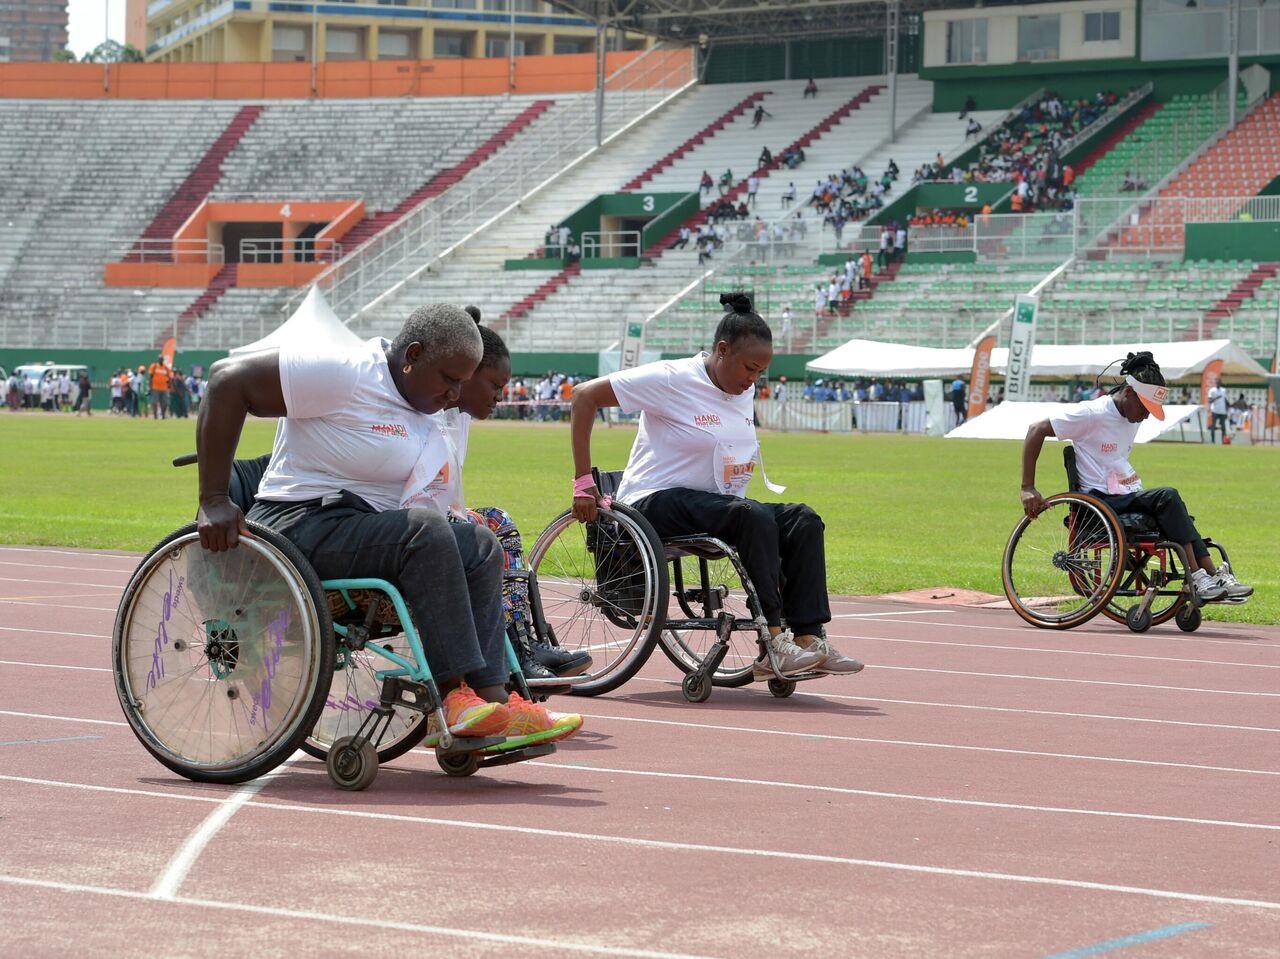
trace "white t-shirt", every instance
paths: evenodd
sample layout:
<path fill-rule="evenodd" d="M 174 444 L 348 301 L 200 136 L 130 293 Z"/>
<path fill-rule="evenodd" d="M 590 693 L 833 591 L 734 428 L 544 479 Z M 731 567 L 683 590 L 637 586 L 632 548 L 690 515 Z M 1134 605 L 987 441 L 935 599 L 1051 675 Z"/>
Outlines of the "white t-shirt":
<path fill-rule="evenodd" d="M 399 509 L 407 485 L 420 475 L 434 477 L 447 457 L 447 448 L 435 418 L 412 409 L 396 388 L 385 355 L 388 341 L 377 337 L 340 352 L 317 353 L 309 343 L 286 344 L 278 353 L 281 382 L 287 413 L 278 424 L 272 456 L 257 493 L 259 500 L 304 502 L 348 489 L 380 511 Z"/>
<path fill-rule="evenodd" d="M 1082 488 L 1116 494 L 1138 492 L 1143 489 L 1142 481 L 1128 460 L 1140 424 L 1129 421 L 1119 412 L 1110 394 L 1098 398 L 1069 406 L 1048 418 L 1057 438 L 1072 441 L 1075 447 L 1077 467 Z"/>
<path fill-rule="evenodd" d="M 1226 389 L 1220 385 L 1216 385 L 1208 391 L 1207 398 L 1211 412 L 1216 416 L 1225 416 L 1228 410 L 1227 393 Z"/>
<path fill-rule="evenodd" d="M 624 413 L 641 412 L 639 427 L 616 499 L 628 505 L 662 489 L 685 488 L 742 497 L 754 473 L 759 449 L 753 421 L 754 386 L 738 397 L 725 393 L 713 384 L 705 368 L 706 352 L 686 359 L 654 362 L 612 375 L 610 381 Z"/>
<path fill-rule="evenodd" d="M 432 416 L 437 423 L 445 443 L 446 459 L 426 485 L 417 484 L 405 491 L 400 506 L 405 507 L 420 507 L 429 508 L 446 515 L 452 514 L 460 518 L 466 518 L 466 509 L 462 478 L 472 417 L 454 408 Z"/>

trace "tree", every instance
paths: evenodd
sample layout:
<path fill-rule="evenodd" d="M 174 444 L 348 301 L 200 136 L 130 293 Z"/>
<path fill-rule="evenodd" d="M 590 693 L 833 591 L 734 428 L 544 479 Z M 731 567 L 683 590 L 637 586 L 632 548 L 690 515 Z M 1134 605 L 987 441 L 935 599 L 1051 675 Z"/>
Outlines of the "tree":
<path fill-rule="evenodd" d="M 54 62 L 63 62 L 72 63 L 76 62 L 76 55 L 71 50 L 63 48 L 54 52 L 53 59 Z"/>
<path fill-rule="evenodd" d="M 109 39 L 100 44 L 82 58 L 82 62 L 105 63 L 123 63 L 144 62 L 144 55 L 132 45 L 121 45 L 117 41 Z"/>

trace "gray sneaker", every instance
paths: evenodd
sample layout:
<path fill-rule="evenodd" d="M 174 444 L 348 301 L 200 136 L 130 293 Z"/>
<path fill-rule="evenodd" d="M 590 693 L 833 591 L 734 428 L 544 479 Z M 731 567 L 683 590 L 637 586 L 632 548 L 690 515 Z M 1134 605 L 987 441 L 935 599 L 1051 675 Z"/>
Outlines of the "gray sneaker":
<path fill-rule="evenodd" d="M 1251 596 L 1253 592 L 1253 587 L 1240 583 L 1231 571 L 1229 565 L 1224 563 L 1219 569 L 1214 581 L 1224 590 L 1227 601 L 1239 601 Z"/>
<path fill-rule="evenodd" d="M 816 667 L 817 671 L 835 675 L 852 674 L 859 672 L 864 668 L 864 664 L 850 657 L 845 656 L 833 648 L 825 635 L 820 635 L 815 643 L 808 648 L 809 652 L 821 652 L 825 657 L 824 661 Z"/>
<path fill-rule="evenodd" d="M 795 644 L 793 635 L 788 629 L 768 641 L 779 672 L 788 675 L 814 671 L 824 660 L 823 654 L 814 650 L 806 650 Z M 756 679 L 768 679 L 776 677 L 768 659 L 756 662 L 752 676 Z"/>
<path fill-rule="evenodd" d="M 1226 589 L 1217 580 L 1201 568 L 1193 572 L 1191 579 L 1193 588 L 1201 601 L 1207 603 L 1219 601 L 1227 595 Z"/>

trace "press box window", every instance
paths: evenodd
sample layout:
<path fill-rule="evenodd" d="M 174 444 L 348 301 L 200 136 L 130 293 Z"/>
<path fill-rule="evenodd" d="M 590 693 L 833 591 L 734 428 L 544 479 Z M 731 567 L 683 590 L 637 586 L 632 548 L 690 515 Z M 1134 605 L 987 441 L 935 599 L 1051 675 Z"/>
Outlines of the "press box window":
<path fill-rule="evenodd" d="M 985 63 L 987 59 L 987 20 L 982 19 L 948 21 L 947 63 Z"/>
<path fill-rule="evenodd" d="M 1086 13 L 1084 19 L 1084 42 L 1114 41 L 1120 39 L 1120 14 L 1117 10 L 1112 12 L 1098 12 Z"/>

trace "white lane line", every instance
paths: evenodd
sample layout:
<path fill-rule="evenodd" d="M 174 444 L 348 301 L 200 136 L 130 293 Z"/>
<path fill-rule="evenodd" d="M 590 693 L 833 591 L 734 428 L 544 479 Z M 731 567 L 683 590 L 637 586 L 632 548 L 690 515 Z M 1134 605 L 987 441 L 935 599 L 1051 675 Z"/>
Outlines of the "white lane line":
<path fill-rule="evenodd" d="M 101 725 L 119 726 L 123 727 L 129 724 L 123 721 L 113 721 L 62 716 L 7 710 L 0 710 L 0 715 L 4 715 L 22 718 L 28 718 Z"/>
<path fill-rule="evenodd" d="M 1007 651 L 1048 653 L 1052 654 L 1131 659 L 1175 663 L 1269 669 L 1280 670 L 1280 664 L 1260 664 L 1183 658 L 1059 648 L 1031 647 L 975 643 L 962 643 L 933 640 L 875 636 L 860 634 L 850 634 L 837 637 L 833 633 L 832 638 L 845 638 L 855 641 L 862 641 L 950 647 L 961 649 L 985 649 Z"/>
<path fill-rule="evenodd" d="M 910 700 L 840 694 L 797 691 L 792 695 L 828 700 L 875 703 L 883 703 L 1005 713 L 1102 720 L 1188 727 L 1272 733 L 1280 733 L 1280 728 L 1251 726 L 1113 715 L 1081 713 L 1066 711 L 1005 707 L 985 705 Z M 640 676 L 634 678 L 632 682 L 644 682 L 679 687 L 681 682 Z"/>
<path fill-rule="evenodd" d="M 530 760 L 528 765 L 588 772 L 655 778 L 771 787 L 786 789 L 970 807 L 1128 819 L 1272 831 L 1280 831 L 1280 824 L 1267 824 L 1091 809 L 1076 807 L 1060 807 L 996 802 L 856 789 L 852 788 L 769 780 L 603 767 L 569 761 L 553 762 Z"/>
<path fill-rule="evenodd" d="M 1050 886 L 1137 895 L 1164 899 L 1280 910 L 1280 902 L 1230 897 L 1035 875 L 1001 873 L 959 868 L 744 847 L 679 842 L 531 827 L 329 807 L 313 806 L 255 799 L 246 803 L 255 809 L 434 826 L 447 828 L 581 841 L 598 844 L 694 853 L 714 853 L 739 857 L 795 861 L 880 869 L 892 871 Z M 131 795 L 145 795 L 171 799 L 225 803 L 227 799 L 0 775 L 0 780 L 48 786 Z M 44 881 L 0 876 L 0 880 L 24 884 L 40 884 Z M 150 898 L 149 894 L 139 892 L 124 894 L 136 898 Z M 200 903 L 204 901 L 179 899 L 175 902 Z"/>
<path fill-rule="evenodd" d="M 79 566 L 71 566 L 40 563 L 39 568 L 43 570 L 55 569 L 70 570 L 78 572 L 101 573 L 120 573 L 126 575 L 131 574 L 133 570 L 129 569 L 105 568 L 98 568 Z M 23 562 L 0 560 L 0 566 L 16 566 L 31 569 L 34 564 L 30 561 Z"/>
<path fill-rule="evenodd" d="M 113 613 L 117 612 L 116 607 L 102 607 L 80 606 L 68 604 L 52 603 L 45 601 L 13 600 L 0 600 L 0 604 L 5 605 L 34 606 L 45 608 L 56 608 L 89 611 L 97 611 Z"/>
<path fill-rule="evenodd" d="M 844 735 L 780 730 L 767 728 L 737 726 L 587 713 L 579 711 L 584 719 L 651 724 L 698 730 L 715 730 L 806 739 L 816 741 L 850 742 L 919 748 L 1000 754 L 1172 768 L 1266 776 L 1280 776 L 1280 770 L 1263 770 L 1117 757 L 1063 753 L 995 747 L 849 736 Z"/>
<path fill-rule="evenodd" d="M 297 751 L 272 771 L 243 785 L 227 800 L 216 808 L 186 839 L 157 878 L 150 891 L 152 897 L 164 900 L 173 900 L 197 860 L 209 843 L 236 812 L 252 799 L 275 778 L 279 776 L 289 764 L 305 756 L 301 751 Z"/>
<path fill-rule="evenodd" d="M 1046 631 L 1029 626 L 1005 626 L 901 619 L 896 621 L 894 625 L 925 625 L 945 627 L 956 629 L 976 629 L 986 631 L 1008 631 L 1028 635 L 1044 635 Z M 1238 640 L 1230 640 L 1203 638 L 1192 635 L 1175 635 L 1164 633 L 1158 636 L 1159 642 L 1188 642 L 1229 645 L 1239 648 L 1280 648 L 1280 643 L 1256 642 L 1245 636 Z M 1117 626 L 1118 632 L 1102 632 L 1091 630 L 1078 630 L 1069 631 L 1068 636 L 1112 640 L 1130 640 L 1134 637 L 1122 627 Z M 1206 621 L 1213 625 L 1231 626 L 1235 624 Z"/>
<path fill-rule="evenodd" d="M 62 631 L 57 631 L 35 628 L 0 626 L 0 631 L 68 637 L 100 639 L 109 638 L 100 633 L 89 633 Z"/>
<path fill-rule="evenodd" d="M 89 885 L 0 875 L 0 883 L 74 893 L 153 902 L 165 902 L 178 905 L 260 915 L 278 919 L 294 919 L 384 930 L 389 929 L 458 939 L 599 955 L 634 957 L 641 959 L 711 959 L 703 956 L 610 946 L 561 940 L 426 925 L 387 919 L 358 917 L 218 900 L 208 900 L 191 897 L 177 897 L 162 899 L 150 893 Z"/>
<path fill-rule="evenodd" d="M 893 611 L 862 613 L 847 613 L 833 614 L 832 619 L 874 618 L 885 617 L 895 617 L 919 615 L 918 611 L 913 610 L 911 611 Z M 947 610 L 938 610 L 932 614 L 939 615 L 945 615 L 952 614 L 957 611 Z"/>
<path fill-rule="evenodd" d="M 873 662 L 869 665 L 876 670 L 892 670 L 1009 679 L 1120 687 L 1254 697 L 1280 697 L 1280 692 L 1258 692 L 1136 683 L 1016 674 L 1008 674 L 920 667 L 892 666 Z"/>
<path fill-rule="evenodd" d="M 119 591 L 127 584 L 106 584 L 61 580 L 45 580 L 9 577 L 0 577 L 0 582 L 36 583 L 48 586 L 69 585 L 85 587 L 95 587 Z"/>
<path fill-rule="evenodd" d="M 39 663 L 16 661 L 0 660 L 0 665 L 39 668 L 69 670 L 111 672 L 114 670 L 104 667 L 96 667 Z"/>
<path fill-rule="evenodd" d="M 59 555 L 74 556 L 83 558 L 106 559 L 118 558 L 130 560 L 136 563 L 141 558 L 142 554 L 113 553 L 104 551 L 81 551 L 36 547 L 0 546 L 0 551 L 36 556 L 45 555 Z"/>

